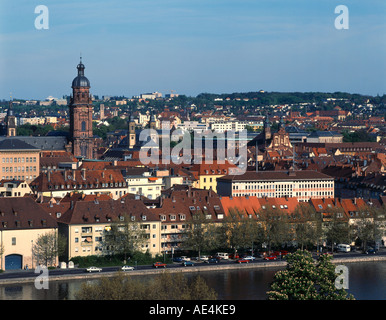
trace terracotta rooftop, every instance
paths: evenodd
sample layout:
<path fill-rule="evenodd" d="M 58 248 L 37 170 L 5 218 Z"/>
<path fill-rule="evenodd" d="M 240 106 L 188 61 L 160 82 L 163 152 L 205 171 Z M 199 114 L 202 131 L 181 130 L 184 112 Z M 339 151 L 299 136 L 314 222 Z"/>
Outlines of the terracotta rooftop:
<path fill-rule="evenodd" d="M 53 228 L 57 228 L 56 220 L 44 210 L 30 197 L 11 197 L 7 198 L 0 198 L 0 229 L 3 230 L 28 229 Z"/>

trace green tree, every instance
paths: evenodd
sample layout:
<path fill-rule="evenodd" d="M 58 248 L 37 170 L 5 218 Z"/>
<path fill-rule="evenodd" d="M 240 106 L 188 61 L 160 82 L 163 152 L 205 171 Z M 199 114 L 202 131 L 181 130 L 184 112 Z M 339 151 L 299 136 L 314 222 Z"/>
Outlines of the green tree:
<path fill-rule="evenodd" d="M 303 251 L 304 246 L 318 244 L 322 236 L 322 221 L 320 216 L 312 206 L 307 203 L 299 203 L 295 209 L 292 215 L 295 227 L 294 228 L 294 236 L 296 241 L 300 244 L 300 247 Z"/>
<path fill-rule="evenodd" d="M 273 281 L 270 286 L 270 291 L 266 292 L 269 300 L 350 300 L 354 299 L 352 295 L 348 295 L 345 289 L 340 289 L 336 288 L 335 283 L 337 276 L 335 272 L 335 266 L 330 262 L 331 257 L 327 255 L 322 255 L 316 263 L 309 252 L 298 250 L 297 252 L 287 255 L 287 266 L 285 270 L 278 271 L 275 275 Z"/>
<path fill-rule="evenodd" d="M 285 242 L 293 240 L 293 235 L 291 231 L 291 227 L 289 222 L 288 215 L 278 208 L 274 208 L 270 206 L 266 206 L 266 207 L 259 210 L 259 216 L 264 227 L 264 242 L 268 244 L 268 250 L 270 251 L 272 246 L 280 246 Z"/>
<path fill-rule="evenodd" d="M 350 239 L 350 229 L 348 223 L 344 217 L 344 209 L 340 207 L 334 207 L 327 210 L 325 214 L 324 233 L 328 243 L 331 243 L 332 251 L 334 251 L 334 244 L 351 242 Z"/>
<path fill-rule="evenodd" d="M 51 266 L 55 264 L 58 256 L 64 254 L 65 242 L 65 238 L 61 235 L 54 231 L 39 236 L 36 242 L 34 243 L 32 251 L 33 253 L 33 258 L 36 262 L 37 265 Z"/>
<path fill-rule="evenodd" d="M 103 250 L 105 254 L 116 255 L 123 255 L 125 260 L 131 255 L 135 252 L 140 250 L 141 245 L 146 242 L 146 233 L 142 225 L 138 222 L 131 220 L 129 216 L 125 215 L 126 216 L 120 216 L 118 221 L 113 221 L 109 229 L 105 229 L 103 238 L 102 243 Z"/>
<path fill-rule="evenodd" d="M 386 208 L 377 208 L 373 206 L 366 205 L 365 207 L 362 207 L 358 213 L 358 218 L 354 219 L 353 218 L 354 222 L 352 228 L 353 235 L 361 242 L 363 251 L 366 251 L 368 243 L 376 241 L 380 239 L 385 233 L 385 216 Z"/>
<path fill-rule="evenodd" d="M 149 278 L 145 281 L 135 280 L 130 277 L 120 272 L 111 277 L 103 277 L 96 283 L 83 283 L 80 289 L 75 295 L 76 300 L 213 300 L 217 299 L 217 293 L 207 285 L 205 281 L 199 275 L 189 280 L 181 273 L 172 273 L 165 272 Z"/>
<path fill-rule="evenodd" d="M 187 227 L 182 234 L 183 240 L 182 246 L 187 249 L 194 250 L 198 252 L 198 256 L 201 257 L 201 252 L 205 250 L 209 250 L 215 248 L 217 243 L 217 236 L 216 227 L 211 218 L 207 219 L 206 215 L 203 213 L 194 213 L 191 219 L 187 221 Z"/>
<path fill-rule="evenodd" d="M 244 212 L 240 212 L 238 209 L 232 208 L 229 210 L 229 214 L 218 228 L 218 242 L 228 247 L 236 252 L 237 251 L 244 248 L 253 248 L 254 243 L 261 241 L 263 231 L 259 223 L 256 219 L 247 217 Z"/>

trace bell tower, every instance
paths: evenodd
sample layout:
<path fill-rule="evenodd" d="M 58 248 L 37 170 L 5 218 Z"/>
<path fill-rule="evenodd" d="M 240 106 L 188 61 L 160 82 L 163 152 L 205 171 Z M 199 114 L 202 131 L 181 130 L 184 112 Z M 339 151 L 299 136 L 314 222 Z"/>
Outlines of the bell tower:
<path fill-rule="evenodd" d="M 82 58 L 80 58 L 80 62 L 77 66 L 78 74 L 72 83 L 72 94 L 69 107 L 70 117 L 70 140 L 72 143 L 72 152 L 75 157 L 82 157 L 88 159 L 94 158 L 94 145 L 92 125 L 92 118 L 93 110 L 92 99 L 89 91 L 90 87 L 90 82 L 84 75 L 85 66 L 82 62 Z"/>
<path fill-rule="evenodd" d="M 16 136 L 16 118 L 14 114 L 12 100 L 10 100 L 6 120 L 6 133 L 7 137 Z"/>
<path fill-rule="evenodd" d="M 129 148 L 131 149 L 135 147 L 136 143 L 136 133 L 135 129 L 136 123 L 135 125 L 134 117 L 131 115 L 129 119 L 128 135 L 129 143 Z"/>

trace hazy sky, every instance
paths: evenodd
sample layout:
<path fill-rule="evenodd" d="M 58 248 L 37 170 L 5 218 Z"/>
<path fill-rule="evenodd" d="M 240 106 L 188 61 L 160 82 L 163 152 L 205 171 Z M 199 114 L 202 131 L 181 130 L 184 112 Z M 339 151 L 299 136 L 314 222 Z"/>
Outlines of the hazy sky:
<path fill-rule="evenodd" d="M 71 83 L 77 72 L 76 67 L 81 52 L 86 67 L 85 72 L 91 83 L 91 93 L 98 95 L 124 95 L 129 97 L 147 92 L 171 93 L 171 89 L 180 94 L 195 95 L 203 92 L 224 93 L 257 91 L 261 89 L 268 91 L 315 91 L 330 92 L 341 91 L 374 95 L 386 93 L 386 0 L 380 0 L 207 0 L 31 0 L 0 0 L 0 99 L 9 99 L 11 91 L 14 98 L 43 99 L 49 96 L 60 97 L 71 93 Z M 35 28 L 35 8 L 39 5 L 46 5 L 49 11 L 49 30 L 39 30 Z M 336 30 L 334 22 L 339 15 L 334 12 L 337 5 L 346 5 L 349 10 L 349 30 Z"/>

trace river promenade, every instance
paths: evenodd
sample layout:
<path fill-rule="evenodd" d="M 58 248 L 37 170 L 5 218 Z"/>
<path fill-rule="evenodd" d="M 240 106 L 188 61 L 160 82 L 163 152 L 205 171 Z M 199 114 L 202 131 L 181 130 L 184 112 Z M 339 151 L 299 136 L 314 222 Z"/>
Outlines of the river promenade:
<path fill-rule="evenodd" d="M 243 263 L 227 262 L 216 264 L 197 263 L 193 266 L 183 267 L 179 264 L 171 264 L 164 268 L 156 268 L 140 266 L 134 270 L 124 273 L 131 276 L 141 275 L 139 276 L 150 275 L 164 272 L 166 271 L 172 273 L 186 273 L 228 270 L 241 270 L 263 268 L 284 268 L 288 263 L 284 260 L 268 261 L 261 260 L 248 263 Z M 111 277 L 117 274 L 119 267 L 111 267 L 107 268 L 103 268 L 103 272 L 90 273 L 86 272 L 84 268 L 76 268 L 71 270 L 72 272 L 66 273 L 66 270 L 57 269 L 53 270 L 49 270 L 47 275 L 50 281 L 83 280 L 97 279 L 103 277 Z M 384 254 L 370 255 L 342 256 L 332 258 L 332 263 L 336 264 L 340 264 L 364 262 L 375 262 L 386 261 L 386 251 Z M 0 285 L 19 283 L 28 283 L 33 282 L 40 276 L 41 278 L 45 274 L 34 273 L 30 271 L 27 276 L 20 275 L 19 277 L 6 278 L 0 277 Z"/>

